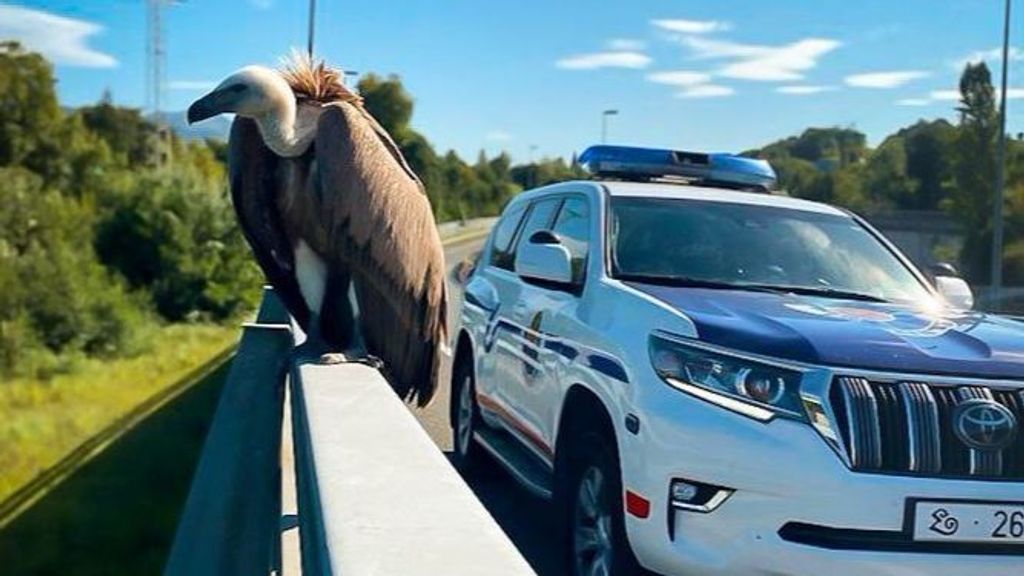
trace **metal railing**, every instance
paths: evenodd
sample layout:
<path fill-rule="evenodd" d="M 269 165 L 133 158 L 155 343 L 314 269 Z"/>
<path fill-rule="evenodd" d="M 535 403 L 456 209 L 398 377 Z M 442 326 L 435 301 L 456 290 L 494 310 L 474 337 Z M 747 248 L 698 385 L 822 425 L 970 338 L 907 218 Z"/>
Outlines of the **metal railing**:
<path fill-rule="evenodd" d="M 246 326 L 201 457 L 165 570 L 166 576 L 229 574 L 266 574 L 483 575 L 533 574 L 532 570 L 376 369 L 360 364 L 323 365 L 291 361 L 291 349 L 304 338 L 271 291 L 267 289 L 257 321 Z M 282 564 L 281 478 L 293 483 L 298 503 L 299 565 Z M 291 434 L 295 469 L 281 471 L 282 415 L 286 384 L 290 393 Z"/>

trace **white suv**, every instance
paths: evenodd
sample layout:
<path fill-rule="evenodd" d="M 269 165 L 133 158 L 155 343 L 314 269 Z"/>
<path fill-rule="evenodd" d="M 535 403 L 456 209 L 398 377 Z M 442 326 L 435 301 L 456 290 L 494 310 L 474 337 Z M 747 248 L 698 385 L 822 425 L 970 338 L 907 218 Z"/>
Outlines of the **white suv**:
<path fill-rule="evenodd" d="M 1024 573 L 1024 437 L 1017 430 L 1024 413 L 1024 323 L 971 311 L 971 291 L 946 268 L 925 275 L 864 220 L 835 207 L 751 190 L 770 186 L 774 176 L 767 163 L 730 156 L 596 146 L 581 157 L 599 179 L 558 184 L 522 193 L 507 205 L 466 284 L 452 380 L 452 415 L 456 464 L 467 471 L 484 460 L 500 462 L 526 489 L 555 502 L 565 523 L 570 568 L 577 575 L 624 574 L 641 567 L 664 574 L 1003 575 Z"/>

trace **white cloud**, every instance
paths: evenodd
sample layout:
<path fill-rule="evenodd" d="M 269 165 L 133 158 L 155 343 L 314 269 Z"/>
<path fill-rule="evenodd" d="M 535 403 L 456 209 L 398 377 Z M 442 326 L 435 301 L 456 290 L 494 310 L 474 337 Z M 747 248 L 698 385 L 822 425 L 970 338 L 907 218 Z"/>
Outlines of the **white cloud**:
<path fill-rule="evenodd" d="M 959 90 L 938 90 L 930 92 L 929 97 L 931 100 L 940 101 L 956 101 L 960 100 L 961 95 Z"/>
<path fill-rule="evenodd" d="M 190 91 L 206 91 L 211 90 L 218 85 L 218 81 L 192 80 L 173 80 L 168 82 L 167 88 L 171 90 Z"/>
<path fill-rule="evenodd" d="M 681 38 L 682 44 L 690 48 L 695 59 L 721 59 L 732 60 L 719 70 L 716 74 L 731 78 L 758 81 L 790 81 L 799 80 L 804 77 L 803 72 L 814 68 L 821 57 L 839 47 L 841 43 L 833 39 L 809 38 L 778 46 L 756 45 L 691 36 Z"/>
<path fill-rule="evenodd" d="M 112 56 L 88 46 L 88 42 L 91 37 L 103 31 L 103 27 L 91 22 L 60 16 L 49 12 L 11 5 L 0 4 L 0 38 L 7 40 L 16 40 L 29 50 L 39 52 L 56 64 L 77 67 L 108 68 L 118 66 L 118 61 Z"/>
<path fill-rule="evenodd" d="M 646 43 L 643 41 L 635 39 L 621 38 L 616 38 L 609 41 L 607 45 L 609 50 L 616 51 L 643 51 L 646 47 Z"/>
<path fill-rule="evenodd" d="M 610 51 L 578 55 L 558 60 L 555 64 L 557 68 L 580 70 L 587 70 L 605 68 L 623 68 L 640 69 L 645 68 L 651 63 L 651 58 L 642 52 L 634 51 Z"/>
<path fill-rule="evenodd" d="M 942 101 L 959 101 L 961 98 L 961 91 L 954 89 L 948 90 L 940 90 L 932 91 L 929 95 L 931 100 Z M 1007 99 L 1011 100 L 1016 99 L 1024 99 L 1024 88 L 1019 88 L 1009 87 L 1007 90 Z M 997 104 L 1000 94 L 997 88 L 995 95 Z"/>
<path fill-rule="evenodd" d="M 706 73 L 700 72 L 681 70 L 669 71 L 654 72 L 647 75 L 646 78 L 650 82 L 675 86 L 692 86 L 706 84 L 711 80 L 711 75 Z"/>
<path fill-rule="evenodd" d="M 929 72 L 914 70 L 909 70 L 905 71 L 894 71 L 874 72 L 851 75 L 844 78 L 845 83 L 850 86 L 877 89 L 887 89 L 899 87 L 915 80 L 929 76 Z"/>
<path fill-rule="evenodd" d="M 651 21 L 652 25 L 666 31 L 687 34 L 702 34 L 725 31 L 731 29 L 731 24 L 723 21 L 702 21 L 682 19 L 656 19 Z"/>
<path fill-rule="evenodd" d="M 987 50 L 981 50 L 975 51 L 963 57 L 950 62 L 951 66 L 958 70 L 962 70 L 968 63 L 987 62 L 1001 63 L 1002 59 L 1002 48 L 998 47 Z M 1008 58 L 1011 62 L 1024 60 L 1024 50 L 1018 47 L 1010 46 L 1008 52 Z"/>
<path fill-rule="evenodd" d="M 734 94 L 735 90 L 728 86 L 709 84 L 703 84 L 684 88 L 682 91 L 676 93 L 676 98 L 685 98 L 689 99 L 698 98 L 709 98 L 729 96 Z"/>
<path fill-rule="evenodd" d="M 926 106 L 932 103 L 932 100 L 927 98 L 905 98 L 905 99 L 896 100 L 896 104 L 900 106 L 918 107 L 922 106 Z"/>
<path fill-rule="evenodd" d="M 927 97 L 909 98 L 898 100 L 895 104 L 903 106 L 923 106 L 938 102 L 958 102 L 961 98 L 961 94 L 959 90 L 955 89 L 946 89 L 944 90 L 934 90 L 929 93 Z M 1007 88 L 1007 99 L 1024 99 L 1024 88 L 1011 88 Z M 995 97 L 999 99 L 999 94 L 997 90 Z"/>
<path fill-rule="evenodd" d="M 809 95 L 836 90 L 836 86 L 816 85 L 788 85 L 786 86 L 782 86 L 776 89 L 777 92 L 792 95 Z"/>
<path fill-rule="evenodd" d="M 490 141 L 501 142 L 505 142 L 511 140 L 512 136 L 508 133 L 503 131 L 498 130 L 494 130 L 489 132 L 485 136 L 485 138 Z"/>

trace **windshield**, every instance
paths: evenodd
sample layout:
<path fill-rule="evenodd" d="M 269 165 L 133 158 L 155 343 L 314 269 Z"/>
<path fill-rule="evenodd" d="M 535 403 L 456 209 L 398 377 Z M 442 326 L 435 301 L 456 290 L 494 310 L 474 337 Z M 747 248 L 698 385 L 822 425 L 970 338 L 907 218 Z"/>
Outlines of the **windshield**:
<path fill-rule="evenodd" d="M 917 278 L 874 236 L 850 217 L 769 206 L 690 200 L 638 198 L 612 198 L 610 239 L 613 273 L 617 277 L 715 287 L 739 287 L 782 290 L 827 295 L 901 301 L 922 301 L 933 297 Z"/>

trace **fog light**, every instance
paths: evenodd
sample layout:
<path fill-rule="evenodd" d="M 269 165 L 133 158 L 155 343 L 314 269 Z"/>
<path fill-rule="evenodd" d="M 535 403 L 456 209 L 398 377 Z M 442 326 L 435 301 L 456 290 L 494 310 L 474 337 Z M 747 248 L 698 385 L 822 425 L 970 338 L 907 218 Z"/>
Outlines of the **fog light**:
<path fill-rule="evenodd" d="M 691 503 L 698 495 L 699 491 L 699 487 L 684 481 L 673 481 L 670 491 L 671 497 L 673 501 L 678 502 Z"/>
<path fill-rule="evenodd" d="M 706 513 L 713 511 L 720 505 L 733 493 L 731 489 L 719 486 L 689 480 L 673 479 L 670 485 L 670 504 L 673 508 Z"/>
<path fill-rule="evenodd" d="M 689 480 L 673 479 L 670 484 L 669 493 L 668 524 L 668 535 L 671 540 L 675 541 L 676 519 L 677 514 L 694 513 L 708 514 L 714 511 L 733 494 L 733 490 L 728 488 Z"/>

